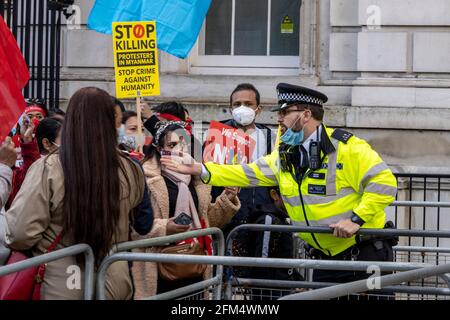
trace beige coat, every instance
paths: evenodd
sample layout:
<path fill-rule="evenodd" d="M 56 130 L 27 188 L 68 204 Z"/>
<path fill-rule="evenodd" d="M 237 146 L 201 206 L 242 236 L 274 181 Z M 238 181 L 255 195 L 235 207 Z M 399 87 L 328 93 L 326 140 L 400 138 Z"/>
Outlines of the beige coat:
<path fill-rule="evenodd" d="M 136 239 L 150 238 L 166 236 L 166 227 L 169 217 L 169 193 L 164 179 L 161 174 L 161 169 L 158 162 L 153 158 L 144 163 L 143 167 L 149 189 L 151 196 L 151 201 L 155 219 L 151 230 L 147 236 L 141 237 L 135 234 L 132 236 Z M 218 197 L 215 203 L 211 203 L 211 186 L 203 184 L 199 178 L 195 178 L 194 185 L 198 198 L 198 213 L 200 218 L 204 218 L 208 227 L 216 227 L 220 228 L 227 224 L 240 208 L 240 203 L 237 197 L 231 202 L 225 194 Z M 158 275 L 156 263 L 133 262 L 132 272 L 135 288 L 135 299 L 139 299 L 155 295 L 157 291 L 157 285 Z M 145 250 L 134 250 L 137 252 L 156 252 L 157 249 L 147 249 Z M 207 277 L 211 272 L 209 267 L 203 276 Z"/>
<path fill-rule="evenodd" d="M 13 172 L 9 167 L 1 163 L 0 164 L 0 209 L 2 209 L 5 205 L 8 199 L 11 189 L 11 187 Z"/>
<path fill-rule="evenodd" d="M 6 214 L 8 229 L 6 239 L 10 247 L 17 250 L 23 250 L 32 249 L 34 255 L 40 255 L 48 248 L 50 244 L 62 230 L 63 216 L 62 210 L 64 193 L 64 180 L 63 171 L 57 154 L 36 161 L 29 170 L 24 182 L 11 207 Z M 84 280 L 83 273 L 84 265 L 80 266 L 81 270 L 81 287 L 77 288 L 77 282 L 74 276 L 73 270 L 70 266 L 77 265 L 75 257 L 68 257 L 48 264 L 41 292 L 41 299 L 83 299 Z M 144 177 L 141 170 L 138 170 L 139 174 L 136 181 L 132 172 L 132 165 L 137 165 L 125 159 L 121 159 L 127 172 L 131 185 L 135 187 L 130 190 L 123 189 L 120 204 L 120 217 L 116 237 L 118 242 L 128 241 L 130 227 L 129 214 L 142 200 L 144 189 Z M 132 295 L 132 285 L 127 262 L 117 262 L 110 267 L 107 274 L 106 283 L 107 298 L 112 299 L 130 299 Z M 74 244 L 70 237 L 64 236 L 57 248 L 63 248 Z M 125 185 L 125 177 L 120 173 L 121 185 Z"/>
<path fill-rule="evenodd" d="M 4 238 L 6 231 L 6 222 L 4 216 L 4 208 L 3 208 L 7 201 L 11 190 L 11 187 L 13 172 L 9 167 L 1 163 L 0 164 L 0 248 L 4 243 Z"/>

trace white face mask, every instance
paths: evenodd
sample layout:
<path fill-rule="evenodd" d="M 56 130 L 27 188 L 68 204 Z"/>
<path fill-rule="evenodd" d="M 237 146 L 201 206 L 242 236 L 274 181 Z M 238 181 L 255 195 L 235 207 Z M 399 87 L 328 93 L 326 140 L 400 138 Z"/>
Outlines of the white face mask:
<path fill-rule="evenodd" d="M 246 126 L 252 123 L 253 123 L 254 120 L 256 116 L 256 112 L 252 108 L 242 105 L 241 106 L 234 109 L 233 108 L 232 115 L 234 120 L 239 124 L 243 126 Z"/>

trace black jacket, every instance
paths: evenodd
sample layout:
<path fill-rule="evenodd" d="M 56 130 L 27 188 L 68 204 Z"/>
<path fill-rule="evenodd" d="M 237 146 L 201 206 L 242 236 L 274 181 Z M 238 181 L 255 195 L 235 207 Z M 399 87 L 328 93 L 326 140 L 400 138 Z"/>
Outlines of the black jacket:
<path fill-rule="evenodd" d="M 239 246 L 244 247 L 247 252 L 247 256 L 252 257 L 275 258 L 291 259 L 294 257 L 293 234 L 290 232 L 251 231 L 250 231 L 242 231 L 242 235 L 235 240 L 241 243 L 235 243 L 235 246 Z M 243 268 L 236 270 L 235 276 L 259 279 L 286 280 L 298 281 L 303 279 L 296 269 L 279 268 L 253 267 L 251 268 Z M 272 204 L 268 205 L 258 206 L 250 213 L 248 222 L 252 224 L 277 225 L 289 225 L 286 214 L 278 209 Z"/>

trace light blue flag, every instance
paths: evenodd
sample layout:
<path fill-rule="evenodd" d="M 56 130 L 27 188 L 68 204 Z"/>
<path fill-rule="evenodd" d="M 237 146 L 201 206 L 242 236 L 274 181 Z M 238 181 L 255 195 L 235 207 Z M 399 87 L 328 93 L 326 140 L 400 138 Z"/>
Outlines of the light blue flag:
<path fill-rule="evenodd" d="M 155 20 L 157 24 L 157 38 L 158 48 L 182 59 L 186 58 L 195 43 L 202 25 L 212 0 L 96 0 L 93 8 L 88 19 L 88 28 L 104 33 L 112 34 L 112 22 L 139 21 L 146 21 Z"/>

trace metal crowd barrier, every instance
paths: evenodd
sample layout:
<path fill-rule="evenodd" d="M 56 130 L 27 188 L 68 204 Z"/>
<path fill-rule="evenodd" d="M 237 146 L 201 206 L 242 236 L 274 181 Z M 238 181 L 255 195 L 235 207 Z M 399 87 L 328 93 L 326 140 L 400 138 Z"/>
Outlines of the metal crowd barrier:
<path fill-rule="evenodd" d="M 1 244 L 0 245 L 0 266 L 4 265 L 6 262 L 10 254 L 10 249 L 9 249 Z"/>
<path fill-rule="evenodd" d="M 450 211 L 450 174 L 401 173 L 394 173 L 397 179 L 398 185 L 398 191 L 396 200 L 388 211 L 388 215 L 394 222 L 397 227 L 408 229 L 429 229 L 444 230 L 450 228 L 449 220 L 445 217 Z M 445 246 L 450 247 L 450 242 L 446 240 L 413 237 L 401 239 L 402 244 L 410 246 L 434 246 L 438 247 Z M 440 253 L 434 253 L 436 259 L 440 258 Z M 416 258 L 413 254 L 412 259 Z"/>
<path fill-rule="evenodd" d="M 294 294 L 280 298 L 280 300 L 320 300 L 331 299 L 371 290 L 367 284 L 367 280 L 360 280 L 358 281 L 352 282 L 306 292 Z M 389 275 L 382 276 L 379 278 L 380 282 L 379 289 L 384 288 L 390 285 L 398 284 L 415 280 L 443 274 L 450 273 L 450 264 L 427 267 L 421 269 L 408 271 Z"/>
<path fill-rule="evenodd" d="M 223 234 L 221 230 L 217 228 L 209 228 L 181 233 L 169 236 L 146 239 L 121 243 L 112 248 L 111 255 L 105 258 L 98 269 L 97 276 L 97 299 L 102 300 L 106 300 L 105 291 L 105 282 L 106 272 L 112 263 L 119 261 L 134 261 L 163 262 L 147 258 L 162 254 L 142 253 L 136 253 L 124 252 L 132 249 L 153 247 L 158 246 L 165 246 L 170 243 L 185 240 L 191 238 L 211 235 L 217 237 L 217 247 L 214 251 L 220 256 L 224 256 L 225 247 L 225 243 Z M 146 298 L 144 299 L 153 300 L 159 300 L 172 299 L 205 290 L 212 291 L 213 298 L 219 299 L 222 288 L 223 266 L 218 264 L 216 271 L 216 275 L 210 279 L 205 280 L 188 286 L 161 294 Z M 166 254 L 168 261 L 164 262 L 185 263 L 189 263 L 191 257 L 197 257 L 197 256 Z M 198 256 L 201 258 L 210 258 L 206 256 Z M 209 264 L 207 261 L 201 263 Z"/>
<path fill-rule="evenodd" d="M 105 299 L 104 285 L 106 270 L 113 263 L 119 261 L 139 261 L 152 262 L 175 263 L 197 263 L 221 266 L 263 267 L 268 268 L 311 268 L 325 270 L 342 270 L 365 271 L 370 267 L 378 266 L 380 270 L 385 272 L 400 271 L 405 271 L 417 269 L 421 269 L 428 266 L 427 264 L 363 261 L 343 261 L 295 259 L 261 258 L 239 257 L 213 256 L 175 255 L 171 254 L 119 252 L 111 255 L 104 260 L 98 272 L 97 285 L 97 298 L 101 300 Z M 176 290 L 157 296 L 151 297 L 148 299 L 170 299 L 182 296 L 203 287 L 203 281 L 196 284 L 180 288 Z M 208 285 L 221 282 L 221 276 L 219 272 L 215 279 L 208 279 Z M 220 295 L 217 289 L 214 296 L 216 300 L 220 299 Z M 226 294 L 224 299 L 231 299 Z"/>
<path fill-rule="evenodd" d="M 334 265 L 334 270 L 342 270 L 367 271 L 363 268 L 359 269 L 361 261 L 310 260 L 316 262 L 316 265 L 303 264 L 302 266 L 297 265 L 297 269 L 305 269 L 306 281 L 291 281 L 259 279 L 253 279 L 234 277 L 230 269 L 225 270 L 227 275 L 225 297 L 227 299 L 268 299 L 277 298 L 287 294 L 291 294 L 293 290 L 312 288 L 319 288 L 328 285 L 336 285 L 333 283 L 326 284 L 318 282 L 312 282 L 308 270 L 323 269 L 328 264 Z M 447 299 L 450 295 L 450 277 L 444 274 L 440 275 L 441 281 L 434 280 L 435 287 L 425 287 L 423 280 L 421 285 L 411 284 L 407 286 L 395 286 L 386 288 L 376 292 L 380 297 L 383 293 L 387 296 L 389 294 L 396 293 L 398 298 L 400 293 L 408 294 L 408 297 L 413 294 L 422 296 L 429 295 L 441 296 Z M 256 224 L 258 225 L 245 224 L 237 227 L 231 231 L 227 238 L 227 254 L 232 256 L 233 239 L 241 230 L 254 231 L 260 231 L 285 232 L 296 233 L 300 232 L 317 233 L 332 233 L 332 229 L 328 227 L 308 227 L 265 225 Z M 450 238 L 450 231 L 444 231 L 392 229 L 360 229 L 358 234 L 362 235 L 391 236 L 412 236 L 429 237 Z M 403 271 L 415 267 L 422 268 L 426 266 L 432 266 L 432 264 L 423 262 L 419 264 L 409 261 L 385 262 L 377 262 L 371 261 L 364 267 L 376 265 L 380 267 L 381 271 L 391 272 L 392 271 Z M 446 253 L 450 253 L 450 248 L 397 246 L 393 248 L 396 253 L 403 252 L 411 253 L 415 252 L 423 254 L 425 252 Z M 394 270 L 396 266 L 398 269 Z"/>
<path fill-rule="evenodd" d="M 63 258 L 80 254 L 84 254 L 85 258 L 84 283 L 84 300 L 92 300 L 94 291 L 94 255 L 90 246 L 86 244 L 78 244 L 55 251 L 30 258 L 20 262 L 0 267 L 0 277 L 43 264 L 49 263 Z"/>

